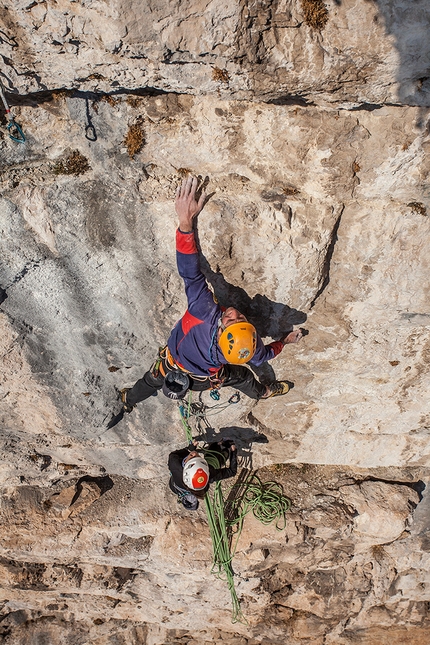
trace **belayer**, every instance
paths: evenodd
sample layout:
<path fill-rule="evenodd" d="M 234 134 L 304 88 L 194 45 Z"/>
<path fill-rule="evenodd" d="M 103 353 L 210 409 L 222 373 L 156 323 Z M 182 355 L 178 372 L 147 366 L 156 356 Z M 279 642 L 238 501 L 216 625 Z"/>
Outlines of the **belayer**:
<path fill-rule="evenodd" d="M 273 382 L 267 386 L 260 383 L 245 363 L 258 366 L 278 355 L 286 344 L 298 342 L 302 336 L 302 330 L 292 331 L 282 339 L 264 345 L 255 328 L 242 313 L 232 307 L 224 309 L 216 302 L 201 270 L 193 226 L 194 219 L 204 207 L 206 196 L 204 192 L 197 198 L 197 178 L 187 177 L 177 189 L 175 206 L 179 221 L 176 237 L 176 250 L 178 273 L 183 278 L 189 308 L 172 330 L 166 346 L 159 351 L 159 355 L 150 369 L 132 387 L 121 390 L 123 412 L 131 412 L 135 405 L 151 396 L 163 387 L 166 374 L 179 371 L 188 375 L 190 389 L 195 391 L 212 390 L 227 386 L 233 387 L 254 400 L 286 394 L 294 384 L 286 380 Z"/>
<path fill-rule="evenodd" d="M 195 450 L 197 442 L 193 442 L 189 447 L 171 452 L 168 459 L 168 465 L 171 475 L 169 483 L 170 490 L 178 496 L 178 500 L 188 510 L 197 510 L 200 499 L 204 497 L 209 488 L 209 484 L 235 476 L 237 472 L 237 453 L 235 444 L 230 440 L 223 440 L 217 443 L 211 443 L 205 451 L 215 457 L 219 464 L 219 468 L 209 465 L 206 459 Z M 229 466 L 226 466 L 227 460 L 229 460 Z"/>

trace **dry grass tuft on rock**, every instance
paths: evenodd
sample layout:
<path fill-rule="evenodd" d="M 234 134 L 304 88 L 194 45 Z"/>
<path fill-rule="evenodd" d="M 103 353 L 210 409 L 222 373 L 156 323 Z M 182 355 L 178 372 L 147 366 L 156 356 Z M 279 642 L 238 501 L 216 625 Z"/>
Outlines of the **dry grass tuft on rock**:
<path fill-rule="evenodd" d="M 119 97 L 112 97 L 114 96 L 107 94 L 105 94 L 101 96 L 100 101 L 106 102 L 108 104 L 112 107 L 113 107 L 119 103 L 121 103 L 121 98 Z"/>
<path fill-rule="evenodd" d="M 227 70 L 225 69 L 221 69 L 217 67 L 214 67 L 212 71 L 212 80 L 224 83 L 228 83 L 230 79 L 230 77 Z"/>
<path fill-rule="evenodd" d="M 83 174 L 91 169 L 88 159 L 77 150 L 73 150 L 63 159 L 56 162 L 53 168 L 54 174 L 59 175 L 63 174 L 68 175 L 75 175 L 77 176 Z"/>
<path fill-rule="evenodd" d="M 51 95 L 52 101 L 60 101 L 68 97 L 74 96 L 73 95 L 73 91 L 71 90 L 64 89 L 60 89 L 58 90 L 54 90 Z"/>
<path fill-rule="evenodd" d="M 124 140 L 125 145 L 126 145 L 129 157 L 132 158 L 139 152 L 142 147 L 144 143 L 144 132 L 139 124 L 132 124 L 129 128 L 126 136 Z"/>
<path fill-rule="evenodd" d="M 291 186 L 287 186 L 282 188 L 282 192 L 286 195 L 288 196 L 292 196 L 296 195 L 300 193 L 299 189 L 296 188 Z"/>
<path fill-rule="evenodd" d="M 188 176 L 188 175 L 192 174 L 192 171 L 190 169 L 181 167 L 182 168 L 178 168 L 177 171 L 178 175 L 183 178 Z"/>
<path fill-rule="evenodd" d="M 139 96 L 131 95 L 127 95 L 126 101 L 129 106 L 133 108 L 138 108 L 143 102 L 143 98 Z"/>
<path fill-rule="evenodd" d="M 423 216 L 427 216 L 427 212 L 426 208 L 424 204 L 420 202 L 411 202 L 406 205 L 411 208 L 414 213 L 419 214 Z"/>
<path fill-rule="evenodd" d="M 324 28 L 328 21 L 328 9 L 322 0 L 301 0 L 302 7 L 304 14 L 306 24 L 312 28 L 320 31 Z"/>

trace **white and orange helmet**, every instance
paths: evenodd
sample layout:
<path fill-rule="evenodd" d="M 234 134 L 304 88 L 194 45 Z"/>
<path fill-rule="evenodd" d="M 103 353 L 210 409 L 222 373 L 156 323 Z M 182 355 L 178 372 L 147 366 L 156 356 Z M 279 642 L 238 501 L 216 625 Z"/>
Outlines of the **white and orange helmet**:
<path fill-rule="evenodd" d="M 188 488 L 192 490 L 202 490 L 209 484 L 209 467 L 207 462 L 201 457 L 196 456 L 190 459 L 185 464 L 183 472 L 183 481 Z"/>

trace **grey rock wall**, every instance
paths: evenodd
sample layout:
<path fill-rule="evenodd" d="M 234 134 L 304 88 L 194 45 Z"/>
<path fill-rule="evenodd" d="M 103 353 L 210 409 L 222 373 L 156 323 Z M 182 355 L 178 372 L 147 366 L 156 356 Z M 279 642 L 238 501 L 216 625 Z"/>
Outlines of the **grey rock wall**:
<path fill-rule="evenodd" d="M 326 26 L 318 31 L 305 22 L 305 3 L 288 2 L 223 5 L 212 3 L 59 2 L 3 2 L 0 37 L 1 79 L 17 122 L 24 128 L 26 144 L 16 144 L 1 129 L 0 200 L 1 261 L 0 276 L 1 553 L 0 632 L 5 643 L 186 643 L 397 644 L 427 645 L 430 597 L 428 572 L 429 382 L 429 132 L 427 2 L 329 2 Z M 249 625 L 232 624 L 228 586 L 210 575 L 211 549 L 205 512 L 185 513 L 167 489 L 167 453 L 186 442 L 176 406 L 160 395 L 146 402 L 110 431 L 105 426 L 118 407 L 117 390 L 139 379 L 187 305 L 175 264 L 174 190 L 187 171 L 205 178 L 212 197 L 199 219 L 202 266 L 221 303 L 240 307 L 268 341 L 295 326 L 305 326 L 310 334 L 257 372 L 262 381 L 288 377 L 296 386 L 286 398 L 227 405 L 232 392 L 222 391 L 223 412 L 214 407 L 196 433 L 202 437 L 233 436 L 238 444 L 241 468 L 257 469 L 262 479 L 280 481 L 293 503 L 285 531 L 278 532 L 247 516 L 234 561 L 236 587 Z"/>

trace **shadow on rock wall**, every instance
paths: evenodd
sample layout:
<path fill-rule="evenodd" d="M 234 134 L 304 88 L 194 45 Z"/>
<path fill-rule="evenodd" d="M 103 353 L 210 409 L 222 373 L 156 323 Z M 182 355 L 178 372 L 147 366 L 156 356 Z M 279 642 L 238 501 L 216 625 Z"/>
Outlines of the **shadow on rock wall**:
<path fill-rule="evenodd" d="M 216 298 L 222 307 L 234 307 L 241 311 L 255 327 L 262 338 L 269 337 L 277 340 L 293 330 L 294 325 L 303 324 L 307 319 L 307 315 L 302 311 L 292 308 L 285 304 L 276 302 L 261 294 L 257 294 L 251 298 L 243 288 L 229 283 L 219 270 L 213 271 L 208 261 L 202 252 L 197 232 L 197 244 L 199 249 L 201 268 L 207 280 L 212 287 Z M 266 363 L 258 367 L 252 365 L 253 369 L 263 384 L 271 383 L 277 378 L 271 364 Z"/>
<path fill-rule="evenodd" d="M 251 298 L 243 288 L 229 283 L 220 271 L 213 271 L 202 251 L 198 240 L 201 268 L 206 278 L 213 288 L 216 297 L 222 307 L 228 307 L 233 306 L 243 313 L 256 328 L 261 337 L 279 338 L 291 331 L 295 325 L 303 324 L 307 319 L 307 315 L 302 311 L 292 308 L 285 304 L 272 301 L 266 295 L 258 294 Z"/>
<path fill-rule="evenodd" d="M 394 43 L 398 56 L 398 69 L 397 73 L 398 91 L 398 99 L 401 104 L 419 107 L 415 125 L 426 137 L 430 135 L 430 117 L 429 113 L 430 101 L 430 40 L 429 35 L 430 13 L 430 3 L 426 0 L 373 0 L 379 9 L 379 15 L 375 16 L 375 20 L 379 18 L 383 21 L 386 33 L 394 39 Z M 426 194 L 429 198 L 428 188 L 423 187 Z"/>
<path fill-rule="evenodd" d="M 233 440 L 237 447 L 237 452 L 238 456 L 241 460 L 241 467 L 248 470 L 253 470 L 253 455 L 252 448 L 253 444 L 266 444 L 270 442 L 265 434 L 257 431 L 249 427 L 241 427 L 234 425 L 222 427 L 218 430 L 207 423 L 204 432 L 200 432 L 197 436 L 198 440 L 208 444 L 222 440 Z"/>
<path fill-rule="evenodd" d="M 399 84 L 398 97 L 401 103 L 406 104 L 426 107 L 430 106 L 430 42 L 428 25 L 430 18 L 430 5 L 428 0 L 375 0 L 388 35 L 394 37 L 394 44 L 398 53 L 398 68 L 397 79 Z M 379 16 L 375 16 L 376 21 Z"/>

